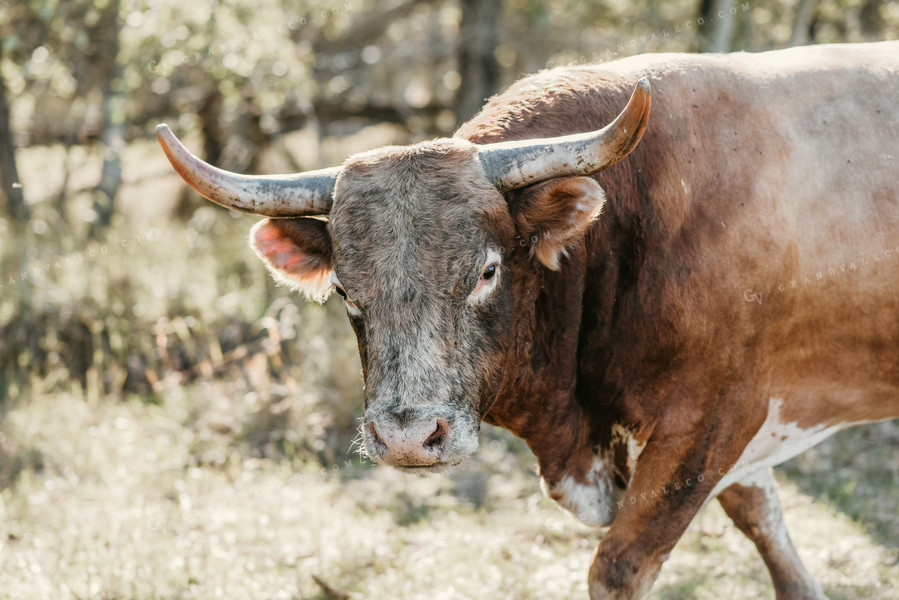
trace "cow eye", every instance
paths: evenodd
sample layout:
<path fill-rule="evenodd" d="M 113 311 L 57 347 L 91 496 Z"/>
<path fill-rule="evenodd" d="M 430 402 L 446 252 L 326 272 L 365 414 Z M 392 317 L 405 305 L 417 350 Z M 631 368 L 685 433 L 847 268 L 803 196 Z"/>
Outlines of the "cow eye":
<path fill-rule="evenodd" d="M 350 316 L 356 317 L 362 315 L 360 310 L 353 301 L 349 298 L 347 293 L 343 287 L 337 283 L 334 283 L 334 290 L 343 300 L 349 312 Z"/>
<path fill-rule="evenodd" d="M 361 312 L 352 300 L 350 300 L 346 291 L 341 284 L 335 273 L 332 270 L 331 278 L 331 282 L 334 287 L 334 291 L 342 298 L 346 305 L 349 313 L 352 317 L 360 316 Z"/>
<path fill-rule="evenodd" d="M 500 279 L 500 272 L 501 258 L 498 252 L 490 250 L 487 254 L 485 265 L 480 272 L 480 276 L 474 289 L 468 297 L 468 303 L 473 306 L 485 301 L 497 286 Z"/>

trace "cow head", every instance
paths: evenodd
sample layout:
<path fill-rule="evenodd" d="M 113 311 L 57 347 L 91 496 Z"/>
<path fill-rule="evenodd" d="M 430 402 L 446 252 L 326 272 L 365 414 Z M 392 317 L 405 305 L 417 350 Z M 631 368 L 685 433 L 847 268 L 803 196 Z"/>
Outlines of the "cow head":
<path fill-rule="evenodd" d="M 518 341 L 512 324 L 524 283 L 537 268 L 558 269 L 566 247 L 584 233 L 603 205 L 604 193 L 590 176 L 624 158 L 639 142 L 649 116 L 649 82 L 640 80 L 625 110 L 603 130 L 563 137 L 479 145 L 460 139 L 440 139 L 403 147 L 387 147 L 351 157 L 340 167 L 287 176 L 243 176 L 216 169 L 189 153 L 163 124 L 157 130 L 159 140 L 177 172 L 204 197 L 227 207 L 270 217 L 253 227 L 250 242 L 277 279 L 320 301 L 333 290 L 342 297 L 358 340 L 365 385 L 363 432 L 366 451 L 373 460 L 406 469 L 431 470 L 459 463 L 476 448 L 480 420 L 493 404 L 504 369 L 506 352 Z"/>

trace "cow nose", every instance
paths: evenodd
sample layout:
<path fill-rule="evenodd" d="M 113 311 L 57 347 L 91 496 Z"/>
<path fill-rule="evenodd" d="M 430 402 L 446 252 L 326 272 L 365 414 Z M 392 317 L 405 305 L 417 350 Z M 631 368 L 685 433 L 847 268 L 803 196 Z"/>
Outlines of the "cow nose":
<path fill-rule="evenodd" d="M 373 419 L 367 426 L 370 433 L 377 458 L 388 464 L 396 466 L 431 466 L 439 463 L 450 429 L 447 419 L 435 419 L 431 418 L 404 423 L 392 423 L 382 422 L 378 425 Z"/>

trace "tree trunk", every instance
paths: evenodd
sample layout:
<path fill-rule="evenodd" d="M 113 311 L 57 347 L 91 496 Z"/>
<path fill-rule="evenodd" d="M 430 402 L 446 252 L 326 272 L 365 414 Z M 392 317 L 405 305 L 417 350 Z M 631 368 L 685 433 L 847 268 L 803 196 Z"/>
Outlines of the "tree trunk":
<path fill-rule="evenodd" d="M 731 50 L 735 23 L 737 16 L 731 12 L 735 5 L 735 0 L 703 0 L 700 4 L 699 18 L 703 20 L 697 29 L 697 39 L 699 52 L 727 52 Z"/>
<path fill-rule="evenodd" d="M 735 0 L 719 0 L 716 2 L 717 10 L 715 16 L 715 26 L 713 40 L 713 52 L 727 52 L 731 50 L 731 46 L 736 15 L 731 12 L 735 7 Z"/>
<path fill-rule="evenodd" d="M 815 0 L 799 0 L 789 42 L 789 46 L 799 46 L 808 44 L 810 37 L 810 25 L 815 5 Z"/>
<path fill-rule="evenodd" d="M 227 132 L 223 130 L 221 123 L 224 107 L 224 96 L 218 86 L 217 82 L 213 81 L 209 93 L 198 110 L 197 115 L 200 121 L 203 140 L 204 159 L 212 165 L 221 165 L 222 156 L 227 140 Z M 174 211 L 174 216 L 183 221 L 189 220 L 197 208 L 206 204 L 198 201 L 198 197 L 189 187 L 182 187 Z"/>
<path fill-rule="evenodd" d="M 57 199 L 56 208 L 58 222 L 68 224 L 68 218 L 66 209 L 69 183 L 71 178 L 71 147 L 75 145 L 74 136 L 66 135 L 62 141 L 64 150 L 63 163 L 63 179 Z"/>
<path fill-rule="evenodd" d="M 862 32 L 867 38 L 874 40 L 881 38 L 884 26 L 884 20 L 881 11 L 883 0 L 865 0 L 860 12 L 860 21 Z"/>
<path fill-rule="evenodd" d="M 713 17 L 716 0 L 701 0 L 699 6 L 696 33 L 697 50 L 700 52 L 709 52 L 711 47 L 711 35 L 713 23 L 710 21 Z"/>
<path fill-rule="evenodd" d="M 6 197 L 7 212 L 13 220 L 27 221 L 29 217 L 29 210 L 25 203 L 23 190 L 19 180 L 15 156 L 15 146 L 10 125 L 9 110 L 4 79 L 0 73 L 0 183 Z M 0 44 L 0 60 L 2 60 L 2 44 Z"/>
<path fill-rule="evenodd" d="M 116 197 L 122 182 L 121 151 L 124 146 L 124 140 L 127 98 L 123 91 L 122 78 L 122 66 L 118 59 L 121 24 L 119 18 L 120 0 L 116 0 L 110 4 L 105 17 L 111 20 L 109 28 L 110 35 L 104 48 L 107 62 L 102 84 L 103 130 L 101 136 L 104 148 L 104 158 L 100 181 L 94 192 L 94 200 L 93 207 L 96 217 L 91 227 L 91 236 L 95 237 L 100 231 L 108 227 L 111 223 Z"/>
<path fill-rule="evenodd" d="M 501 0 L 460 0 L 462 15 L 460 27 L 460 47 L 458 57 L 459 71 L 461 82 L 456 104 L 457 121 L 460 125 L 478 112 L 486 99 L 497 91 L 499 75 L 499 65 L 493 53 L 498 43 L 498 27 L 501 10 Z"/>
<path fill-rule="evenodd" d="M 204 142 L 204 159 L 211 164 L 218 164 L 228 135 L 222 128 L 221 122 L 224 109 L 224 97 L 219 88 L 218 83 L 214 81 L 209 94 L 204 100 L 197 114 L 200 120 Z"/>

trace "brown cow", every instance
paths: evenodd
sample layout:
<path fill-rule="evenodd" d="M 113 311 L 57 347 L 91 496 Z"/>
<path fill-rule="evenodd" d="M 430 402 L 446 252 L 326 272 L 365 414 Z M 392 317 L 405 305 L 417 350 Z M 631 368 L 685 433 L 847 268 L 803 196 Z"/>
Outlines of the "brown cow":
<path fill-rule="evenodd" d="M 899 42 L 868 45 L 811 47 L 759 54 L 640 56 L 607 64 L 550 70 L 524 79 L 496 98 L 451 138 L 385 148 L 350 157 L 342 167 L 293 176 L 249 177 L 219 171 L 189 154 L 163 125 L 158 135 L 173 165 L 202 195 L 225 206 L 275 217 L 254 227 L 251 243 L 279 279 L 320 300 L 333 288 L 343 297 L 359 342 L 365 381 L 364 440 L 374 461 L 422 472 L 458 463 L 475 449 L 480 419 L 506 428 L 527 441 L 537 457 L 546 492 L 585 523 L 612 526 L 594 556 L 589 577 L 591 598 L 637 598 L 649 590 L 665 558 L 699 509 L 714 496 L 760 551 L 771 573 L 778 598 L 822 598 L 823 592 L 803 567 L 786 533 L 769 468 L 848 426 L 899 415 Z M 636 79 L 652 81 L 653 115 L 649 128 L 650 87 L 641 80 L 622 114 L 608 126 Z"/>

